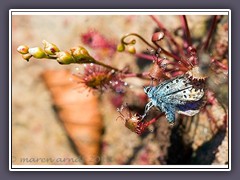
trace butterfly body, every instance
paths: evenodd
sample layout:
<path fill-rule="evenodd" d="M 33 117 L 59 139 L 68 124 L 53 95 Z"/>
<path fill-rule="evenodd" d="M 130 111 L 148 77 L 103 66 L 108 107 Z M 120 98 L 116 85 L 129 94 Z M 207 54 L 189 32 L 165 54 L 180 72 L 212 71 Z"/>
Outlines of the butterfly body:
<path fill-rule="evenodd" d="M 199 112 L 199 110 L 202 106 L 204 102 L 205 86 L 205 77 L 201 78 L 197 77 L 191 71 L 185 74 L 163 82 L 156 86 L 148 86 L 144 88 L 145 93 L 147 94 L 150 100 L 148 104 L 146 105 L 145 110 L 145 114 L 154 106 L 158 108 L 158 109 L 166 114 L 166 117 L 169 122 L 172 123 L 175 121 L 175 112 L 189 116 L 192 116 Z"/>

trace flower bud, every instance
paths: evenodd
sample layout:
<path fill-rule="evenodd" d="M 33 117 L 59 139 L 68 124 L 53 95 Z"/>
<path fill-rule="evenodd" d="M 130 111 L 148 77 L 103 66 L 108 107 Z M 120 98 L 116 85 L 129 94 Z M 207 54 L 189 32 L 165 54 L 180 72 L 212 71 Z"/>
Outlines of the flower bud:
<path fill-rule="evenodd" d="M 135 54 L 136 52 L 136 50 L 134 46 L 130 45 L 129 44 L 127 51 L 132 54 Z"/>
<path fill-rule="evenodd" d="M 126 49 L 125 48 L 124 44 L 120 43 L 122 44 L 118 44 L 117 49 L 118 52 L 122 52 Z"/>
<path fill-rule="evenodd" d="M 17 49 L 18 52 L 22 54 L 27 54 L 28 52 L 29 47 L 25 45 L 20 45 Z"/>
<path fill-rule="evenodd" d="M 44 40 L 42 42 L 44 46 L 44 51 L 49 55 L 55 55 L 57 51 L 58 53 L 60 50 L 59 49 L 55 44 L 47 42 L 48 41 Z"/>
<path fill-rule="evenodd" d="M 152 39 L 153 42 L 159 41 L 163 39 L 164 37 L 164 33 L 162 32 L 157 32 L 153 34 Z"/>
<path fill-rule="evenodd" d="M 90 63 L 94 62 L 94 59 L 90 56 L 88 52 L 84 47 L 78 46 L 79 47 L 74 47 L 70 49 L 71 53 L 74 58 L 76 63 Z"/>
<path fill-rule="evenodd" d="M 42 51 L 44 50 L 39 47 L 35 47 L 33 48 L 29 48 L 28 52 L 29 50 L 29 52 L 33 57 L 38 59 L 46 57 L 46 55 L 44 51 Z"/>
<path fill-rule="evenodd" d="M 73 58 L 69 52 L 64 52 L 60 51 L 62 52 L 56 52 L 57 60 L 60 64 L 68 64 L 75 63 L 75 62 Z"/>
<path fill-rule="evenodd" d="M 74 47 L 70 49 L 71 52 L 73 57 L 76 59 L 80 59 L 84 57 L 89 57 L 90 56 L 88 52 L 84 47 L 78 46 L 79 47 Z"/>
<path fill-rule="evenodd" d="M 29 61 L 29 59 L 33 56 L 31 54 L 27 53 L 28 54 L 23 54 L 22 57 L 24 59 L 27 61 Z"/>

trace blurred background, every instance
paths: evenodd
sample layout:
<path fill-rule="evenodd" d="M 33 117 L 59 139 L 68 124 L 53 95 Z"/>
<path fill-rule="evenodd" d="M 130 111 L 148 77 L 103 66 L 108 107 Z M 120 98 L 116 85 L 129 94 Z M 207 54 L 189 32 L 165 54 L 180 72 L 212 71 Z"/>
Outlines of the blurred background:
<path fill-rule="evenodd" d="M 21 55 L 17 52 L 17 47 L 24 44 L 30 47 L 42 47 L 42 39 L 56 44 L 62 51 L 78 45 L 83 45 L 94 57 L 121 69 L 128 66 L 134 72 L 142 72 L 147 70 L 152 64 L 131 54 L 116 52 L 115 46 L 120 42 L 121 36 L 134 31 L 150 41 L 157 26 L 149 16 L 52 16 L 48 15 L 36 16 L 31 15 L 21 16 L 12 16 L 12 156 L 13 164 L 37 165 L 42 164 L 56 165 L 75 164 L 97 164 L 110 165 L 135 164 L 139 165 L 170 164 L 228 164 L 228 134 L 226 129 L 222 130 L 219 128 L 224 120 L 224 110 L 218 105 L 209 107 L 213 113 L 211 119 L 205 112 L 193 117 L 180 117 L 176 126 L 171 127 L 164 116 L 148 128 L 146 132 L 140 136 L 126 128 L 116 109 L 123 103 L 129 102 L 141 112 L 147 102 L 142 87 L 148 83 L 137 78 L 128 78 L 127 83 L 131 85 L 123 99 L 119 94 L 109 91 L 101 93 L 93 91 L 93 93 L 87 91 L 74 80 L 71 74 L 76 73 L 83 73 L 83 65 L 61 65 L 54 61 L 43 59 L 32 59 L 28 62 L 22 59 Z M 211 16 L 187 16 L 190 30 L 194 42 L 198 43 L 207 33 Z M 178 34 L 181 23 L 178 16 L 158 16 L 159 19 L 174 36 Z M 226 43 L 228 33 L 223 31 L 226 20 L 219 23 L 215 38 L 220 39 Z M 135 47 L 138 52 L 148 51 L 146 45 L 137 40 Z M 98 42 L 98 38 L 102 39 L 113 49 L 93 45 L 94 40 Z M 226 58 L 226 51 L 221 58 Z M 227 94 L 219 92 L 223 96 Z"/>

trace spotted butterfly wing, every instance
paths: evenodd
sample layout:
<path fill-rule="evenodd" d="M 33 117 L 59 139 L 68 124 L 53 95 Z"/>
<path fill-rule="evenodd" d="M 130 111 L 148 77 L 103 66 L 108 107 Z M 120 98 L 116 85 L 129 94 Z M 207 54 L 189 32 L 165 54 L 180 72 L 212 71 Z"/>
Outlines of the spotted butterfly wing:
<path fill-rule="evenodd" d="M 175 112 L 186 115 L 191 116 L 192 116 L 199 112 L 199 110 L 203 103 L 204 95 L 204 90 L 201 86 L 197 87 L 192 79 L 185 75 L 182 75 L 170 80 L 165 81 L 157 86 L 156 87 L 148 86 L 146 90 L 148 90 L 146 92 L 151 101 L 150 100 L 151 106 L 155 106 L 159 108 L 160 111 L 165 112 L 167 120 L 170 122 L 174 122 L 175 120 Z"/>

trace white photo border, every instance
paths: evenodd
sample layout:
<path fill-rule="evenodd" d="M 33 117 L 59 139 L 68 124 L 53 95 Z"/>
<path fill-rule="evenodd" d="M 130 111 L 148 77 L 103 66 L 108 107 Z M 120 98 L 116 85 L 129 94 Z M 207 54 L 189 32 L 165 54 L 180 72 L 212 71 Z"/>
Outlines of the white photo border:
<path fill-rule="evenodd" d="M 12 171 L 78 171 L 231 171 L 231 10 L 229 9 L 10 9 L 9 12 L 9 170 Z M 229 43 L 229 72 L 228 76 L 229 80 L 229 97 L 228 132 L 229 137 L 228 146 L 228 156 L 229 160 L 228 165 L 13 165 L 12 162 L 12 16 L 15 15 L 228 15 L 229 25 L 228 35 Z"/>

